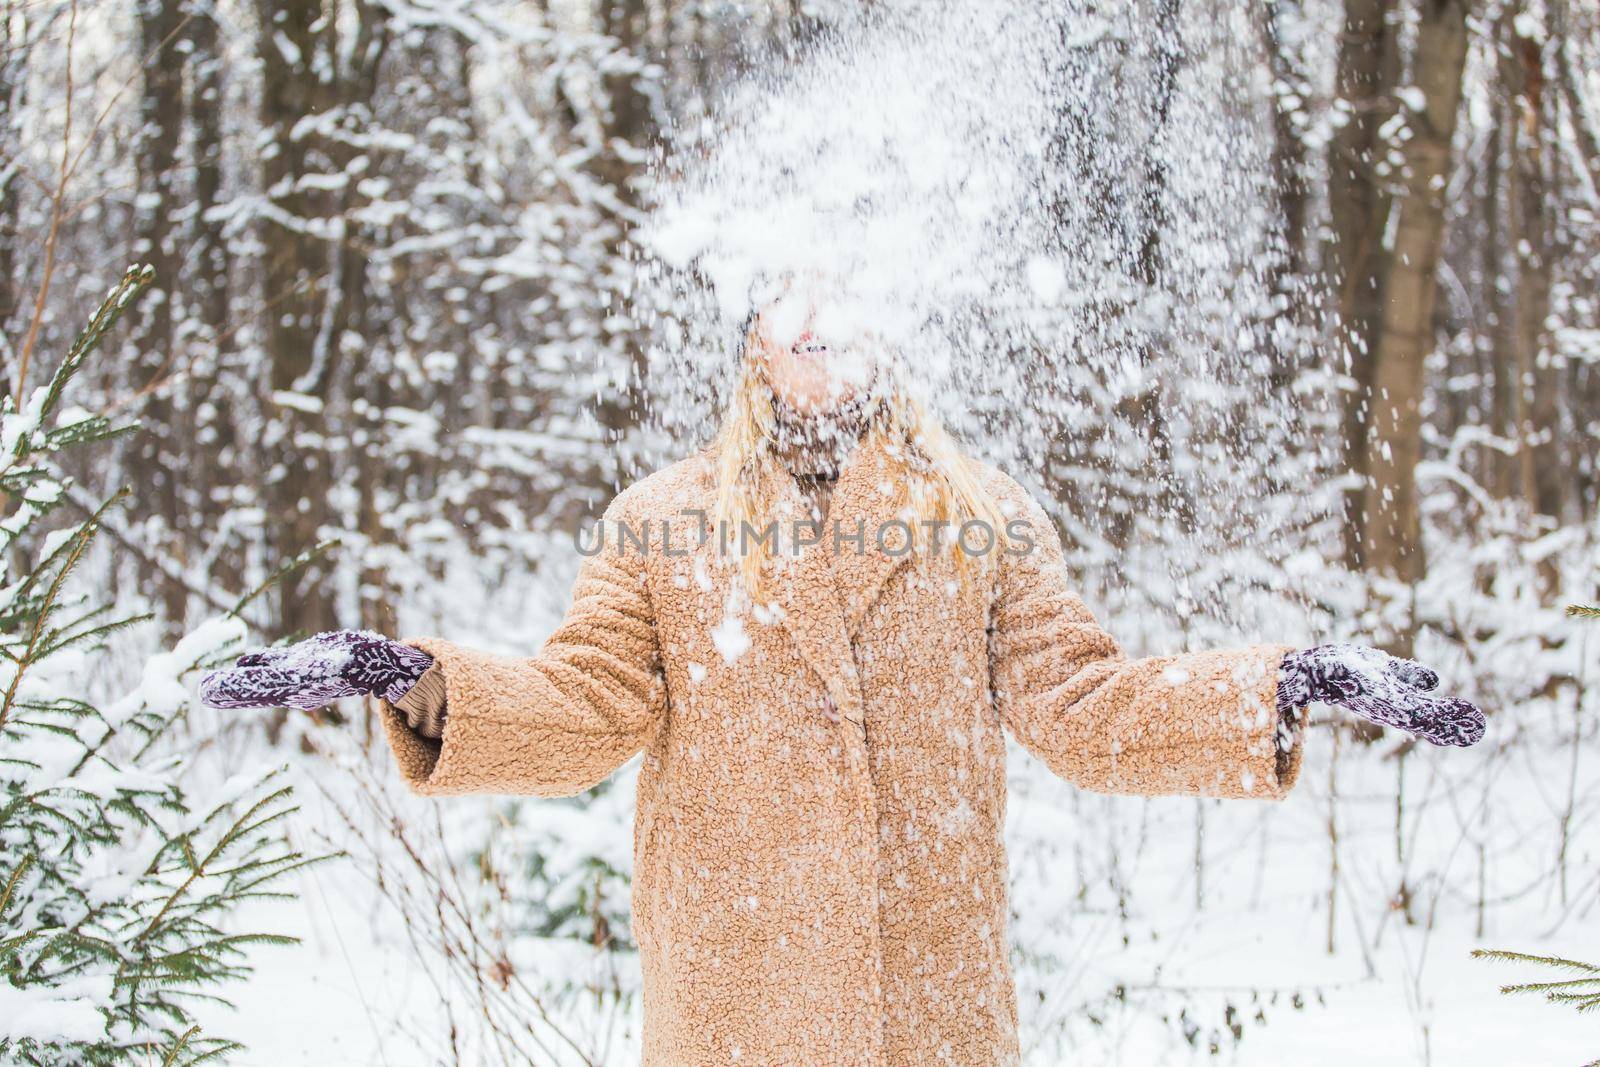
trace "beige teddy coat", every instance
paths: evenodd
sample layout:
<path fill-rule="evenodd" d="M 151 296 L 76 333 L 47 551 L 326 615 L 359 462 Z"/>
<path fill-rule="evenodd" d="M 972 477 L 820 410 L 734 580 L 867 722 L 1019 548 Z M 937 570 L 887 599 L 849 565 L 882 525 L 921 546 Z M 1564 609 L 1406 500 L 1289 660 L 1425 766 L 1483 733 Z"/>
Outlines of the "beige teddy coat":
<path fill-rule="evenodd" d="M 849 541 L 808 549 L 773 587 L 774 604 L 729 612 L 729 570 L 720 565 L 714 538 L 687 556 L 698 520 L 685 509 L 711 510 L 711 463 L 698 456 L 650 476 L 617 496 L 605 518 L 652 530 L 649 552 L 608 535 L 603 550 L 583 560 L 568 614 L 536 657 L 491 656 L 431 638 L 412 642 L 437 657 L 449 711 L 441 742 L 410 732 L 399 709 L 384 706 L 386 731 L 406 780 L 419 793 L 574 794 L 594 786 L 642 749 L 634 830 L 633 931 L 642 957 L 645 1067 L 721 1065 L 997 1065 L 1018 1061 L 1017 1012 L 1007 944 L 1006 731 L 1068 782 L 1106 793 L 1281 798 L 1298 774 L 1300 745 L 1295 742 L 1281 781 L 1277 764 L 1276 668 L 1288 645 L 1129 660 L 1070 588 L 1055 527 L 1015 481 L 985 466 L 980 475 L 1005 512 L 1028 524 L 1033 552 L 998 555 L 990 577 L 961 584 L 951 557 L 882 553 L 871 533 L 896 516 L 897 481 L 889 447 L 867 441 L 851 457 L 834 492 L 829 521 L 869 531 L 865 552 Z M 788 478 L 779 514 L 799 513 L 799 492 Z M 661 519 L 673 521 L 670 556 L 654 541 Z"/>

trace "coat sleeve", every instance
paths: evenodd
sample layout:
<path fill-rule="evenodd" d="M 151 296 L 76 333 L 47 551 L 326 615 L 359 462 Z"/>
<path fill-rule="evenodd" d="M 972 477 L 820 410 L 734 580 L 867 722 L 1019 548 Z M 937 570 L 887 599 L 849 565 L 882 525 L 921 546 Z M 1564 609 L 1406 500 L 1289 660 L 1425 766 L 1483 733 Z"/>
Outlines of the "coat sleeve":
<path fill-rule="evenodd" d="M 409 729 L 404 710 L 380 700 L 386 735 L 408 785 L 420 794 L 511 793 L 556 796 L 576 794 L 599 783 L 645 745 L 665 717 L 666 703 L 654 613 L 644 578 L 642 553 L 625 551 L 609 536 L 600 552 L 583 559 L 566 616 L 535 657 L 483 654 L 434 637 L 407 641 L 433 655 L 443 683 L 446 710 L 442 737 L 434 741 Z M 616 504 L 606 514 L 608 532 L 616 516 Z"/>
<path fill-rule="evenodd" d="M 1277 667 L 1291 646 L 1277 644 L 1130 660 L 1069 585 L 1058 533 L 1043 511 L 1027 493 L 1009 480 L 998 496 L 1018 538 L 1016 553 L 1000 555 L 990 625 L 991 678 L 1001 719 L 1022 745 L 1060 776 L 1090 791 L 1137 795 L 1193 795 L 1281 799 L 1293 785 L 1300 769 L 1300 726 L 1281 723 L 1276 707 Z M 1288 751 L 1279 759 L 1279 732 Z"/>

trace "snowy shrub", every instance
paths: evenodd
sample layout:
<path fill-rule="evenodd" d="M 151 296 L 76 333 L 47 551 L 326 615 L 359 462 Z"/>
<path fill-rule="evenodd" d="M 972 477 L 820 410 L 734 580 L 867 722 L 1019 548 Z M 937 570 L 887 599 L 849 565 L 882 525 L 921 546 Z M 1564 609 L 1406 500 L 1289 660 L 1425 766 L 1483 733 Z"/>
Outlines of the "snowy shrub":
<path fill-rule="evenodd" d="M 1554 956 L 1504 950 L 1478 949 L 1472 952 L 1474 958 L 1534 965 L 1563 976 L 1542 982 L 1529 982 L 1501 985 L 1501 992 L 1507 994 L 1537 994 L 1554 1004 L 1570 1006 L 1581 1012 L 1600 1012 L 1600 965 Z M 1600 607 L 1574 604 L 1567 607 L 1567 616 L 1600 621 Z"/>
<path fill-rule="evenodd" d="M 74 569 L 118 498 L 83 505 L 59 467 L 65 456 L 130 429 L 62 403 L 65 388 L 118 316 L 151 280 L 150 268 L 134 269 L 113 289 L 47 385 L 35 390 L 20 408 L 8 396 L 0 410 L 0 487 L 6 515 L 0 522 L 0 884 L 0 1060 L 10 1063 L 197 1063 L 237 1048 L 233 1042 L 199 1033 L 195 1005 L 219 999 L 217 988 L 248 973 L 247 951 L 253 944 L 290 939 L 228 932 L 227 919 L 241 901 L 273 892 L 277 878 L 306 861 L 285 842 L 280 821 L 292 809 L 276 768 L 250 771 L 202 800 L 189 796 L 183 786 L 193 742 L 175 736 L 191 705 L 185 676 L 243 638 L 243 625 L 234 615 L 214 619 L 146 663 L 140 678 L 121 698 L 97 704 L 86 680 L 111 633 L 143 621 L 98 602 L 92 584 L 74 580 Z"/>

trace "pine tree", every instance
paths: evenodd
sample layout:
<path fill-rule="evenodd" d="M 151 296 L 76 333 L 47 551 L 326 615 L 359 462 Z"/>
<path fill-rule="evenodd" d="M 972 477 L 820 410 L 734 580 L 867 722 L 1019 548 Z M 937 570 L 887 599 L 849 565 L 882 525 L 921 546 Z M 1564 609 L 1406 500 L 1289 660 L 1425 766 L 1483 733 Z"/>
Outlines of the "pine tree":
<path fill-rule="evenodd" d="M 1502 986 L 1501 993 L 1537 993 L 1554 1003 L 1571 1005 L 1582 1013 L 1600 1009 L 1600 966 L 1562 958 L 1536 955 L 1510 951 L 1479 949 L 1471 954 L 1476 958 L 1535 964 L 1578 976 L 1545 982 L 1522 983 Z"/>
<path fill-rule="evenodd" d="M 187 677 L 242 640 L 245 628 L 235 613 L 212 620 L 145 665 L 139 684 L 123 698 L 97 705 L 81 680 L 112 634 L 146 620 L 96 601 L 93 585 L 73 575 L 122 492 L 68 520 L 71 483 L 61 472 L 64 458 L 134 429 L 62 403 L 68 388 L 107 332 L 154 277 L 150 267 L 131 268 L 91 318 L 50 380 L 19 404 L 7 396 L 0 412 L 0 676 L 0 1057 L 4 1062 L 34 1064 L 144 1062 L 178 1066 L 217 1058 L 239 1046 L 225 1039 L 201 1034 L 194 1012 L 249 972 L 248 952 L 254 945 L 292 941 L 278 935 L 227 933 L 229 914 L 252 897 L 281 896 L 282 875 L 308 861 L 284 839 L 283 819 L 293 808 L 279 768 L 244 773 L 203 799 L 186 793 L 187 757 L 174 734 L 192 706 Z"/>

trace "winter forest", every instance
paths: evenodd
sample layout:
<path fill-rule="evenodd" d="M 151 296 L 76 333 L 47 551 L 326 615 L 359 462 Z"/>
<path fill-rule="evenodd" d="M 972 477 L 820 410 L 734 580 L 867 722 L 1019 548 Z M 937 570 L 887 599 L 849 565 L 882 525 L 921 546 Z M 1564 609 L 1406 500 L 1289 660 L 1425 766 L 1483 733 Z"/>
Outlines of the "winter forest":
<path fill-rule="evenodd" d="M 1003 467 L 1046 504 L 1085 602 L 1133 655 L 1274 642 L 1358 641 L 1424 660 L 1489 715 L 1483 743 L 1445 751 L 1313 705 L 1301 782 L 1284 802 L 1106 796 L 1073 788 L 1014 746 L 1009 761 L 1010 938 L 1026 1064 L 1559 1064 L 1600 1061 L 1600 10 L 1589 0 L 702 0 L 0 0 L 0 542 L 0 1062 L 626 1065 L 639 1062 L 639 965 L 630 920 L 635 762 L 581 797 L 419 799 L 404 788 L 369 700 L 342 700 L 313 712 L 214 711 L 194 697 L 199 673 L 256 646 L 345 626 L 530 655 L 562 617 L 580 561 L 574 536 L 622 487 L 707 443 L 729 390 L 745 292 L 764 271 L 843 265 L 860 314 L 898 345 L 935 412 L 967 451 Z"/>

